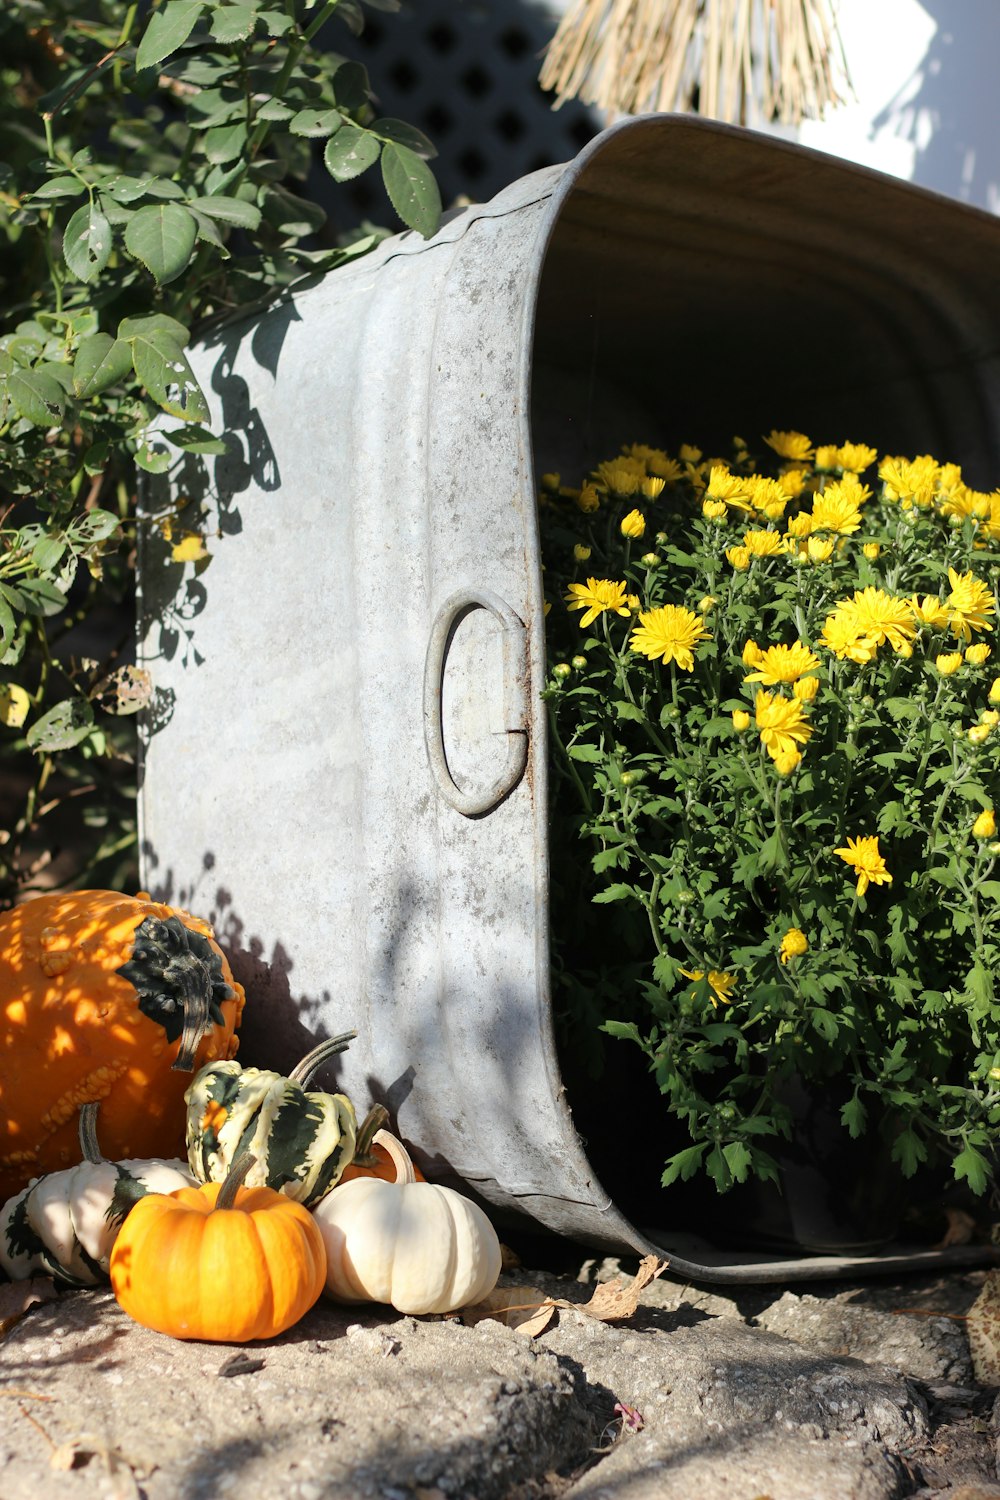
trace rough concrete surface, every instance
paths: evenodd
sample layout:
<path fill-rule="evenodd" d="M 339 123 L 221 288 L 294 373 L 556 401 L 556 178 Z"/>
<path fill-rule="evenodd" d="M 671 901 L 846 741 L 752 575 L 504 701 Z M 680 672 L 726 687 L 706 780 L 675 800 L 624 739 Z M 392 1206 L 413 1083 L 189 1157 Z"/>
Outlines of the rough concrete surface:
<path fill-rule="evenodd" d="M 279 1340 L 241 1347 L 175 1341 L 132 1324 L 106 1291 L 72 1293 L 34 1308 L 0 1341 L 0 1500 L 202 1500 L 231 1493 L 249 1500 L 641 1500 L 965 1500 L 999 1500 L 992 1392 L 974 1384 L 961 1318 L 978 1293 L 984 1273 L 967 1271 L 934 1281 L 748 1289 L 729 1294 L 662 1278 L 644 1289 L 637 1313 L 624 1324 L 602 1323 L 566 1308 L 533 1340 L 491 1319 L 469 1327 L 459 1321 L 402 1317 L 387 1309 L 321 1305 Z M 503 1279 L 582 1304 L 618 1264 L 589 1262 L 575 1275 L 517 1270 Z"/>

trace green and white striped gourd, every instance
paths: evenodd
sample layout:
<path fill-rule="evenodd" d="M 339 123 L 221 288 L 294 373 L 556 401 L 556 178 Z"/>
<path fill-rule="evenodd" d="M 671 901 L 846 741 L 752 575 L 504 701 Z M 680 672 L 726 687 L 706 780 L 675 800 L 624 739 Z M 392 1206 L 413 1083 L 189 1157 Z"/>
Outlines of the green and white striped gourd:
<path fill-rule="evenodd" d="M 344 1050 L 356 1033 L 350 1032 L 324 1042 L 307 1055 L 287 1076 L 230 1061 L 211 1062 L 198 1072 L 184 1096 L 187 1106 L 186 1135 L 189 1167 L 200 1182 L 223 1182 L 233 1162 L 247 1151 L 257 1159 L 245 1182 L 246 1187 L 267 1186 L 310 1208 L 335 1186 L 357 1152 L 358 1124 L 354 1106 L 346 1095 L 309 1090 L 305 1087 L 314 1071 L 329 1057 Z"/>
<path fill-rule="evenodd" d="M 0 1266 L 11 1280 L 27 1279 L 35 1275 L 49 1275 L 62 1284 L 77 1287 L 107 1283 L 110 1255 L 123 1220 L 137 1201 L 148 1193 L 169 1193 L 194 1181 L 184 1162 L 157 1159 L 110 1161 L 100 1155 L 96 1133 L 97 1103 L 84 1105 L 80 1113 L 80 1141 L 84 1160 L 75 1167 L 42 1175 L 0 1207 Z"/>

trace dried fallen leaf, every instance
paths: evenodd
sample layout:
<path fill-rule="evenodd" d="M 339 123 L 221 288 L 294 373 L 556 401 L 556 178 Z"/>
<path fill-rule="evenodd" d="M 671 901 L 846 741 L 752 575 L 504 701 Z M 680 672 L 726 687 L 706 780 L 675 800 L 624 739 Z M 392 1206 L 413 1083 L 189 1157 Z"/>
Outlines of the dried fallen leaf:
<path fill-rule="evenodd" d="M 637 1273 L 632 1282 L 624 1287 L 619 1279 L 599 1284 L 588 1303 L 582 1304 L 559 1304 L 573 1307 L 580 1312 L 603 1321 L 621 1321 L 634 1315 L 638 1307 L 640 1294 L 644 1287 L 657 1278 L 667 1269 L 669 1263 L 653 1255 L 647 1255 L 641 1262 Z"/>
<path fill-rule="evenodd" d="M 25 1280 L 0 1285 L 0 1338 L 6 1335 L 32 1306 L 49 1301 L 58 1295 L 53 1280 L 48 1277 L 38 1277 Z"/>
<path fill-rule="evenodd" d="M 966 1245 L 972 1241 L 977 1227 L 975 1218 L 963 1209 L 952 1207 L 945 1207 L 947 1227 L 943 1236 L 939 1243 L 932 1248 L 941 1249 L 953 1246 Z"/>
<path fill-rule="evenodd" d="M 496 1288 L 480 1302 L 461 1310 L 462 1321 L 471 1327 L 487 1318 L 496 1320 L 528 1337 L 534 1337 L 546 1327 L 554 1315 L 556 1303 L 534 1287 Z"/>
<path fill-rule="evenodd" d="M 967 1335 L 976 1379 L 983 1385 L 1000 1387 L 1000 1271 L 990 1270 L 986 1275 L 983 1288 L 967 1314 Z"/>
<path fill-rule="evenodd" d="M 49 1464 L 52 1469 L 62 1471 L 67 1471 L 86 1466 L 95 1455 L 95 1451 L 76 1442 L 71 1441 L 60 1445 L 54 1448 L 50 1456 Z"/>
<path fill-rule="evenodd" d="M 241 1352 L 233 1355 L 222 1363 L 216 1372 L 219 1377 L 231 1377 L 254 1373 L 266 1367 L 266 1360 L 261 1357 L 255 1357 Z"/>

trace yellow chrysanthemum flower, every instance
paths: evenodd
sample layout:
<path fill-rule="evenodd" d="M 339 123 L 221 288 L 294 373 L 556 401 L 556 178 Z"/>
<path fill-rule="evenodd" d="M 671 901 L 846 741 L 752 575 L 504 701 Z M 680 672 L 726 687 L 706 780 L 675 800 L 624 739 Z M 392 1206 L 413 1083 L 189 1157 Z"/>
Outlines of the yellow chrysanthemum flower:
<path fill-rule="evenodd" d="M 839 609 L 827 617 L 819 641 L 839 659 L 853 661 L 860 666 L 873 660 L 877 654 L 879 642 L 861 629 L 855 614 Z"/>
<path fill-rule="evenodd" d="M 935 656 L 935 667 L 941 676 L 950 676 L 957 672 L 963 664 L 963 656 L 961 652 L 942 653 Z"/>
<path fill-rule="evenodd" d="M 645 477 L 645 465 L 641 460 L 622 457 L 600 463 L 595 471 L 597 478 L 613 494 L 624 497 L 630 497 L 638 492 Z"/>
<path fill-rule="evenodd" d="M 1000 703 L 1000 677 L 996 677 L 992 684 L 988 696 L 989 701 L 995 703 Z"/>
<path fill-rule="evenodd" d="M 987 809 L 980 813 L 974 821 L 972 832 L 977 839 L 991 839 L 995 836 L 997 829 L 994 809 Z"/>
<path fill-rule="evenodd" d="M 699 463 L 702 458 L 703 454 L 702 450 L 694 446 L 682 443 L 679 448 L 679 458 L 682 463 L 686 465 L 695 465 Z"/>
<path fill-rule="evenodd" d="M 790 468 L 784 471 L 776 482 L 788 500 L 799 499 L 806 486 L 806 475 L 801 469 Z"/>
<path fill-rule="evenodd" d="M 780 751 L 771 758 L 778 774 L 784 778 L 788 777 L 796 770 L 802 759 L 802 754 L 796 750 Z"/>
<path fill-rule="evenodd" d="M 804 676 L 793 683 L 793 695 L 801 702 L 806 703 L 814 701 L 818 693 L 820 684 L 819 679 L 814 676 Z"/>
<path fill-rule="evenodd" d="M 746 532 L 743 539 L 744 545 L 751 556 L 762 558 L 766 557 L 781 556 L 784 551 L 781 535 L 775 531 L 754 529 Z"/>
<path fill-rule="evenodd" d="M 732 710 L 732 722 L 735 733 L 743 733 L 748 729 L 750 724 L 750 716 L 748 712 L 743 710 Z"/>
<path fill-rule="evenodd" d="M 765 686 L 773 686 L 782 683 L 793 683 L 805 674 L 819 668 L 820 660 L 803 642 L 798 641 L 791 645 L 779 645 L 770 647 L 758 653 L 754 666 L 755 670 L 745 677 L 744 681 L 759 681 Z"/>
<path fill-rule="evenodd" d="M 726 502 L 722 500 L 712 499 L 705 499 L 702 503 L 702 513 L 705 518 L 711 520 L 722 520 L 727 516 L 728 510 Z"/>
<path fill-rule="evenodd" d="M 993 627 L 987 617 L 996 613 L 992 592 L 987 585 L 976 578 L 972 571 L 959 575 L 954 568 L 949 568 L 948 573 L 951 591 L 944 603 L 950 612 L 949 622 L 953 635 L 969 643 L 973 631 L 992 631 Z"/>
<path fill-rule="evenodd" d="M 991 647 L 986 643 L 977 643 L 966 648 L 964 655 L 966 662 L 972 665 L 980 665 L 986 662 L 991 654 Z"/>
<path fill-rule="evenodd" d="M 934 629 L 942 629 L 946 627 L 950 618 L 948 610 L 938 596 L 926 594 L 921 598 L 915 594 L 909 599 L 910 607 L 918 623 Z"/>
<path fill-rule="evenodd" d="M 809 438 L 802 433 L 773 430 L 770 434 L 764 437 L 764 441 L 782 458 L 796 462 L 809 463 L 814 457 L 813 448 Z"/>
<path fill-rule="evenodd" d="M 599 492 L 593 484 L 584 484 L 576 500 L 577 507 L 586 514 L 591 514 L 597 511 L 600 506 Z"/>
<path fill-rule="evenodd" d="M 646 528 L 645 516 L 637 509 L 632 509 L 622 520 L 620 524 L 621 534 L 629 540 L 639 540 L 644 536 Z"/>
<path fill-rule="evenodd" d="M 861 513 L 855 500 L 836 482 L 814 497 L 812 508 L 812 530 L 832 531 L 840 535 L 850 535 L 861 528 Z"/>
<path fill-rule="evenodd" d="M 647 475 L 642 482 L 641 488 L 643 496 L 649 500 L 655 500 L 663 491 L 666 481 L 664 477 L 656 475 Z"/>
<path fill-rule="evenodd" d="M 736 977 L 724 971 L 709 970 L 707 974 L 710 1001 L 717 1010 L 719 1003 L 727 1005 L 732 1003 L 731 996 L 736 984 Z M 679 972 L 687 978 L 697 983 L 707 977 L 704 970 L 689 971 L 680 967 Z"/>
<path fill-rule="evenodd" d="M 713 465 L 710 471 L 706 494 L 706 499 L 726 501 L 736 498 L 740 498 L 745 492 L 745 481 L 739 476 L 731 474 L 725 465 Z"/>
<path fill-rule="evenodd" d="M 813 526 L 812 517 L 808 512 L 801 512 L 788 520 L 786 535 L 795 538 L 804 538 L 810 534 Z"/>
<path fill-rule="evenodd" d="M 856 839 L 848 836 L 848 848 L 838 848 L 833 852 L 852 867 L 857 876 L 856 892 L 860 896 L 864 896 L 870 884 L 892 884 L 892 876 L 886 869 L 884 859 L 879 850 L 877 836 L 866 836 Z"/>
<path fill-rule="evenodd" d="M 805 933 L 800 929 L 793 927 L 787 930 L 782 938 L 779 952 L 781 962 L 786 965 L 790 959 L 801 956 L 808 950 L 809 944 Z"/>
<path fill-rule="evenodd" d="M 743 649 L 741 658 L 744 665 L 754 667 L 758 664 L 762 657 L 763 653 L 757 642 L 752 639 L 748 639 L 745 644 Z"/>
<path fill-rule="evenodd" d="M 586 584 L 570 584 L 564 597 L 570 611 L 585 610 L 580 622 L 581 628 L 587 628 L 601 613 L 608 612 L 627 617 L 630 612 L 625 601 L 626 584 L 605 579 L 588 578 Z"/>
<path fill-rule="evenodd" d="M 821 538 L 811 535 L 805 540 L 805 555 L 810 563 L 817 565 L 829 561 L 834 552 L 834 538 Z"/>
<path fill-rule="evenodd" d="M 776 759 L 778 755 L 798 750 L 800 746 L 806 744 L 813 731 L 799 701 L 795 698 L 788 698 L 781 694 L 761 690 L 756 693 L 755 706 L 755 721 L 764 747 L 771 758 Z"/>
<path fill-rule="evenodd" d="M 872 585 L 856 592 L 851 600 L 837 600 L 837 609 L 853 616 L 857 622 L 859 634 L 868 635 L 880 645 L 887 641 L 895 651 L 912 642 L 917 631 L 909 601 L 888 594 Z"/>
<path fill-rule="evenodd" d="M 639 626 L 631 633 L 630 648 L 652 660 L 660 659 L 665 665 L 674 660 L 682 670 L 691 671 L 694 665 L 693 648 L 702 641 L 711 638 L 705 627 L 703 617 L 683 607 L 670 604 L 639 614 Z"/>
<path fill-rule="evenodd" d="M 840 468 L 839 448 L 835 445 L 821 445 L 816 448 L 814 460 L 814 468 L 821 473 L 832 473 Z"/>
<path fill-rule="evenodd" d="M 725 557 L 736 571 L 745 571 L 749 566 L 751 553 L 746 546 L 736 546 L 726 550 Z"/>
<path fill-rule="evenodd" d="M 844 443 L 837 452 L 838 465 L 845 471 L 857 474 L 870 467 L 877 457 L 877 450 L 865 444 Z"/>

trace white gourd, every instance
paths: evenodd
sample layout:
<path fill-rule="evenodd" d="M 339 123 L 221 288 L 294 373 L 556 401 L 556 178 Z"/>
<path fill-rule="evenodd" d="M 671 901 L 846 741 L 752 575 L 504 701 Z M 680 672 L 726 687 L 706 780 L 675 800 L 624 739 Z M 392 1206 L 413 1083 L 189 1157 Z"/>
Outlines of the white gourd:
<path fill-rule="evenodd" d="M 326 1290 L 335 1299 L 346 1302 L 370 1301 L 389 1304 L 400 1312 L 413 1315 L 450 1312 L 483 1299 L 494 1287 L 501 1271 L 500 1241 L 482 1209 L 454 1190 L 416 1180 L 410 1159 L 399 1140 L 382 1129 L 373 1138 L 387 1150 L 396 1168 L 396 1182 L 361 1176 L 335 1187 L 312 1211 L 326 1245 L 328 1265 Z"/>
<path fill-rule="evenodd" d="M 196 1183 L 186 1164 L 178 1160 L 142 1159 L 113 1162 L 100 1158 L 94 1127 L 96 1105 L 81 1109 L 80 1140 L 85 1160 L 75 1167 L 39 1176 L 0 1208 L 0 1266 L 12 1280 L 27 1279 L 34 1275 L 50 1275 L 73 1286 L 97 1285 L 107 1280 L 110 1255 L 125 1213 L 146 1192 L 167 1193 Z"/>

